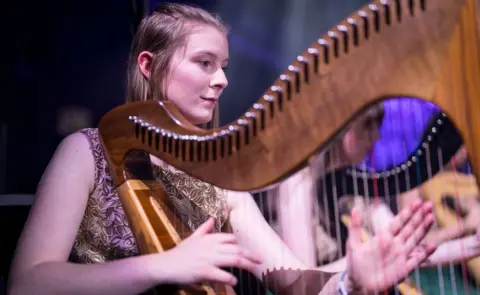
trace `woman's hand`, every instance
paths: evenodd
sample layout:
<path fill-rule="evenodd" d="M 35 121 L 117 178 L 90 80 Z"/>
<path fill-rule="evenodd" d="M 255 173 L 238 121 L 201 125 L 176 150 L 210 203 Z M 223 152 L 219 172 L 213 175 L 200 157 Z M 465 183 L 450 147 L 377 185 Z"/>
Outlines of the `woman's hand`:
<path fill-rule="evenodd" d="M 420 244 L 434 220 L 431 203 L 416 201 L 396 215 L 388 228 L 380 232 L 374 237 L 363 243 L 361 237 L 362 220 L 361 215 L 353 208 L 352 213 L 352 221 L 349 230 L 349 237 L 347 243 L 347 264 L 348 278 L 353 289 L 360 289 L 364 291 L 382 291 L 401 281 L 435 250 L 435 245 L 424 245 Z"/>
<path fill-rule="evenodd" d="M 162 270 L 167 270 L 168 274 L 160 274 L 166 279 L 168 283 L 179 284 L 187 284 L 198 283 L 204 281 L 213 281 L 232 285 L 236 285 L 237 281 L 235 276 L 221 269 L 223 267 L 235 267 L 247 270 L 252 271 L 256 264 L 262 263 L 262 258 L 237 244 L 235 235 L 228 233 L 210 233 L 214 225 L 214 219 L 211 218 L 200 226 L 195 232 L 176 247 L 164 253 L 158 255 L 159 260 L 157 260 L 158 265 L 162 264 Z M 153 266 L 153 272 L 155 272 L 155 266 Z"/>

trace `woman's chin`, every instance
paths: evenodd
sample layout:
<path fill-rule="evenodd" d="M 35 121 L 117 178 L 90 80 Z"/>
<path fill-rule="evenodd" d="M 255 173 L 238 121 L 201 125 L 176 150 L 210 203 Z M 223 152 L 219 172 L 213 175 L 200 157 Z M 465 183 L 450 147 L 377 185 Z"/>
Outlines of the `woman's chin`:
<path fill-rule="evenodd" d="M 212 113 L 208 114 L 200 116 L 196 116 L 190 120 L 193 124 L 198 125 L 209 123 L 212 119 L 213 115 L 211 114 Z"/>
<path fill-rule="evenodd" d="M 197 125 L 205 124 L 211 121 L 213 117 L 213 113 L 214 112 L 205 110 L 205 111 L 194 113 L 183 113 L 184 117 L 192 124 Z"/>

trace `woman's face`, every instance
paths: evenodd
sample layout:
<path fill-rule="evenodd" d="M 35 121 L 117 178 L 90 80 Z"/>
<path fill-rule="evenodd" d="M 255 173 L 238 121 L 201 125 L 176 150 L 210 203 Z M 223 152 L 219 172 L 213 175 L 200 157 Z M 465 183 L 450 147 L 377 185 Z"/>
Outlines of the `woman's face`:
<path fill-rule="evenodd" d="M 166 95 L 168 100 L 173 102 L 190 122 L 194 124 L 200 124 L 209 122 L 212 118 L 213 112 L 224 89 L 227 87 L 228 83 L 224 70 L 228 63 L 229 54 L 228 49 L 228 42 L 224 33 L 213 27 L 209 26 L 197 26 L 187 38 L 185 46 L 178 49 L 173 56 L 170 67 L 170 71 L 166 81 Z"/>
<path fill-rule="evenodd" d="M 220 96 L 228 84 L 224 69 L 227 65 L 229 56 L 227 39 L 224 33 L 211 26 L 203 25 L 199 25 L 194 27 L 192 31 L 186 38 L 185 45 L 178 48 L 174 53 L 170 62 L 168 74 L 164 77 L 149 77 L 156 79 L 162 79 L 165 87 L 166 100 L 173 102 L 185 117 L 193 124 L 200 124 L 209 122 L 212 119 L 214 110 L 218 102 Z M 146 70 L 149 66 L 142 62 L 140 53 L 139 64 L 142 72 L 149 74 Z"/>

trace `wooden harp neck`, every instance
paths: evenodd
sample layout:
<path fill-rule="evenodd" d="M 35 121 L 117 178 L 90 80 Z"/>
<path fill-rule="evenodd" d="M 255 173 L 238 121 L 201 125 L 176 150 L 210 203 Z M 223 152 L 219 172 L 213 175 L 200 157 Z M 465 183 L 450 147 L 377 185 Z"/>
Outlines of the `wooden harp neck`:
<path fill-rule="evenodd" d="M 302 52 L 253 106 L 237 120 L 218 129 L 202 130 L 190 124 L 174 106 L 167 102 L 151 101 L 132 103 L 117 108 L 105 115 L 100 124 L 100 130 L 105 144 L 112 152 L 110 156 L 113 163 L 120 164 L 126 147 L 146 151 L 193 176 L 222 188 L 243 191 L 253 191 L 277 183 L 300 168 L 310 156 L 321 150 L 344 130 L 347 125 L 367 107 L 383 99 L 402 96 L 417 97 L 437 104 L 454 121 L 465 141 L 468 151 L 477 150 L 480 145 L 480 119 L 476 113 L 479 107 L 480 82 L 480 65 L 475 0 L 421 0 L 415 1 L 399 0 L 395 1 L 373 1 L 334 27 Z M 480 155 L 470 154 L 475 175 L 479 176 Z M 115 177 L 121 182 L 125 179 L 122 169 L 117 165 Z"/>

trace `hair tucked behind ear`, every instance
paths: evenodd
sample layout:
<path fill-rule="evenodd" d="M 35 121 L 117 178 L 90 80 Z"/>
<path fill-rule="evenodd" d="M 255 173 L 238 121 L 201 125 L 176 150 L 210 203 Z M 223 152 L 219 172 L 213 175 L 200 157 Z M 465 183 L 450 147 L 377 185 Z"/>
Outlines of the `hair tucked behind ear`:
<path fill-rule="evenodd" d="M 192 29 L 197 25 L 208 25 L 217 28 L 220 32 L 228 33 L 228 29 L 218 17 L 200 8 L 184 4 L 162 3 L 156 7 L 152 14 L 146 17 L 142 20 L 134 37 L 128 62 L 126 98 L 127 102 L 155 99 L 160 100 L 165 100 L 165 86 L 169 71 L 172 57 L 176 50 L 185 44 L 186 37 L 190 34 Z M 147 51 L 152 53 L 151 76 L 156 78 L 148 80 L 141 72 L 138 63 L 138 56 L 143 51 Z M 208 123 L 199 127 L 212 128 L 218 126 L 219 112 L 217 107 L 214 112 L 212 120 Z"/>

